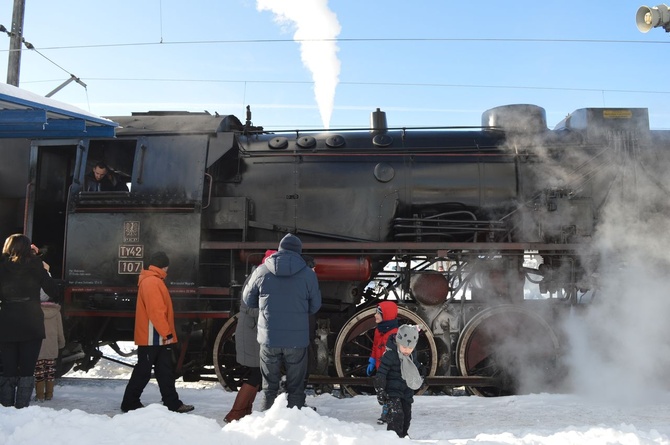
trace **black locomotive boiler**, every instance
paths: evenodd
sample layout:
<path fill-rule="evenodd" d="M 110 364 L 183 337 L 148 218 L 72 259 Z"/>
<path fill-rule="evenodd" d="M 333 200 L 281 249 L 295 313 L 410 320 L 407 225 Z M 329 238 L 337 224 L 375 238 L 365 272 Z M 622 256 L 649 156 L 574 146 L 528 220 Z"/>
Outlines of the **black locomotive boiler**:
<path fill-rule="evenodd" d="M 374 326 L 374 305 L 381 299 L 397 300 L 401 321 L 423 325 L 420 354 L 432 390 L 463 384 L 479 395 L 498 395 L 556 388 L 566 372 L 561 360 L 566 346 L 560 322 L 568 310 L 583 306 L 597 288 L 598 257 L 588 249 L 610 203 L 625 184 L 624 176 L 636 161 L 658 166 L 660 153 L 670 148 L 667 132 L 650 130 L 647 109 L 592 108 L 576 110 L 550 131 L 542 107 L 510 104 L 483 112 L 481 128 L 388 128 L 383 111 L 373 113 L 370 129 L 270 132 L 228 114 L 150 112 L 110 118 L 120 124 L 114 138 L 33 141 L 24 230 L 45 251 L 55 276 L 62 280 L 68 347 L 62 362 L 88 370 L 101 357 L 100 346 L 132 339 L 137 275 L 153 250 L 166 250 L 172 259 L 167 282 L 173 296 L 181 339 L 177 367 L 183 378 L 217 377 L 226 388 L 235 389 L 244 370 L 235 363 L 234 330 L 242 283 L 267 249 L 273 249 L 288 231 L 300 236 L 305 254 L 314 256 L 324 304 L 316 319 L 310 359 L 310 382 L 325 389 L 340 383 L 353 394 L 371 390 L 365 372 Z M 112 167 L 130 191 L 86 192 L 83 178 L 100 159 Z"/>

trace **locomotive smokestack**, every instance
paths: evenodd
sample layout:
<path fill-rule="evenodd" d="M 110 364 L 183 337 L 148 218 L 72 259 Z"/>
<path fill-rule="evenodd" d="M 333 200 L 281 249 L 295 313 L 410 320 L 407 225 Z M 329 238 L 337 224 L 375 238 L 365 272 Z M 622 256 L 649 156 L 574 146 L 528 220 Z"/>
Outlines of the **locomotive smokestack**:
<path fill-rule="evenodd" d="M 371 113 L 370 122 L 370 130 L 373 135 L 384 133 L 388 130 L 387 122 L 386 117 L 386 113 L 377 108 L 376 111 Z"/>

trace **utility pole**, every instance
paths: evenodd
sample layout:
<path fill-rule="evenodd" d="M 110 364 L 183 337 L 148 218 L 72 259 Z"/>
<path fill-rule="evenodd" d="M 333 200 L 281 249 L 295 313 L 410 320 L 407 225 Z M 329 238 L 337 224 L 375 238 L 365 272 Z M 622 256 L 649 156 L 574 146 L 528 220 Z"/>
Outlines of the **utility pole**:
<path fill-rule="evenodd" d="M 8 61 L 7 80 L 7 84 L 18 87 L 19 85 L 21 54 L 23 35 L 23 28 L 25 5 L 25 0 L 14 0 L 12 20 Z"/>

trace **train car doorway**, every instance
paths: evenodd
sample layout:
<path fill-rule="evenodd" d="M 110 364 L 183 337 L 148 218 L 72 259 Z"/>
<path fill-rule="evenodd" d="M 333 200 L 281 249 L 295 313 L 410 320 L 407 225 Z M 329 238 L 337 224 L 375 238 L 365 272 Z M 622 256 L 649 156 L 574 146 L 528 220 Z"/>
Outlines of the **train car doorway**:
<path fill-rule="evenodd" d="M 34 142 L 31 149 L 30 170 L 30 185 L 28 189 L 25 232 L 40 249 L 44 259 L 51 267 L 51 273 L 54 278 L 62 278 L 63 262 L 63 250 L 66 222 L 68 193 L 75 169 L 77 149 L 81 142 L 67 143 L 60 141 L 49 145 L 44 142 Z"/>

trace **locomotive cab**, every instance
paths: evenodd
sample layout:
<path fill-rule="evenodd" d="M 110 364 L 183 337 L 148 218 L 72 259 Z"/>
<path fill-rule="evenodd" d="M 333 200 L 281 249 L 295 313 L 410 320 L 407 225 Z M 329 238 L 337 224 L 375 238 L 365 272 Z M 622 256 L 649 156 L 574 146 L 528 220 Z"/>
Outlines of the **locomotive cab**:
<path fill-rule="evenodd" d="M 53 275 L 66 283 L 63 307 L 69 338 L 86 340 L 81 346 L 90 360 L 82 365 L 84 370 L 94 365 L 100 355 L 97 349 L 101 344 L 132 339 L 138 275 L 153 251 L 167 251 L 172 261 L 166 281 L 173 296 L 176 316 L 182 331 L 178 337 L 191 339 L 190 349 L 197 355 L 204 356 L 198 349 L 198 342 L 203 341 L 201 323 L 221 324 L 231 311 L 227 289 L 213 287 L 211 282 L 203 282 L 200 277 L 200 261 L 202 210 L 210 204 L 206 186 L 211 184 L 205 172 L 209 156 L 217 158 L 231 148 L 232 135 L 217 135 L 222 118 L 203 115 L 163 115 L 152 124 L 150 116 L 117 118 L 124 126 L 116 131 L 118 137 L 67 141 L 34 141 L 31 150 L 31 187 L 28 199 L 26 233 L 32 233 L 33 240 L 45 253 L 45 260 L 51 264 Z M 106 191 L 89 191 L 85 189 L 86 178 L 98 162 L 104 162 L 122 187 Z M 195 367 L 202 368 L 202 359 L 197 359 Z M 183 356 L 183 363 L 191 361 L 190 356 Z"/>

